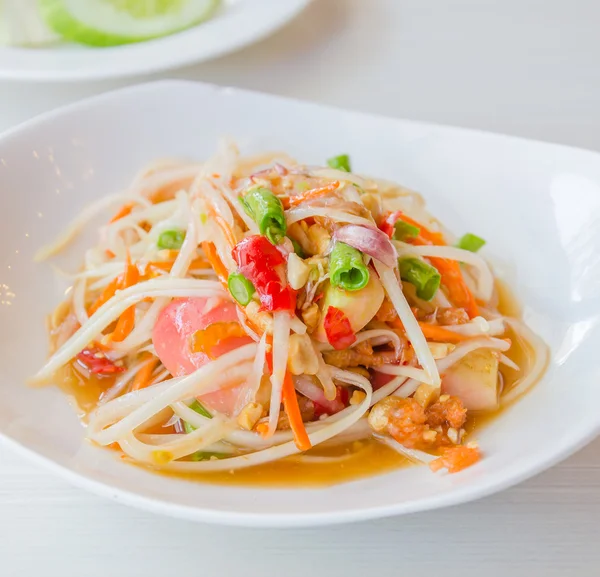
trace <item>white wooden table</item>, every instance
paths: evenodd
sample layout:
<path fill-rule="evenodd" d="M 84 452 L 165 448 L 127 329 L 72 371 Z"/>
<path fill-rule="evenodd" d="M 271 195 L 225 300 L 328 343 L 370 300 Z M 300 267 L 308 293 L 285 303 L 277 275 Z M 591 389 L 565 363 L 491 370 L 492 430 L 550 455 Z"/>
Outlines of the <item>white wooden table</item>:
<path fill-rule="evenodd" d="M 599 576 L 598 520 L 600 516 L 600 444 L 599 440 L 571 459 L 521 486 L 476 503 L 430 513 L 330 529 L 282 531 L 246 530 L 196 525 L 127 508 L 84 493 L 0 447 L 0 573 L 3 577 L 39 575 L 46 577 L 146 577 L 176 575 L 307 576 L 412 575 L 477 576 Z M 319 0 L 290 26 L 260 44 L 214 62 L 174 72 L 170 76 L 234 85 L 385 114 L 504 132 L 600 150 L 600 77 L 598 70 L 600 4 L 592 0 L 432 0 Z M 59 105 L 127 83 L 122 81 L 83 85 L 41 86 L 0 83 L 0 130 Z"/>

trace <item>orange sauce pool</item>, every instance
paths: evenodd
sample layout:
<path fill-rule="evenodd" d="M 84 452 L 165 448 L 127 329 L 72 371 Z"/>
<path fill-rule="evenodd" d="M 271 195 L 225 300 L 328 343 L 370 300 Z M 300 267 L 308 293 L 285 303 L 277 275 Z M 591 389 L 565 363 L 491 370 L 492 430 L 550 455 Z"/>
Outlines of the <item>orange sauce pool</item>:
<path fill-rule="evenodd" d="M 354 480 L 388 472 L 403 467 L 413 466 L 413 462 L 373 438 L 369 438 L 328 447 L 318 446 L 306 453 L 307 459 L 292 456 L 270 463 L 233 471 L 194 473 L 179 473 L 157 470 L 160 474 L 196 481 L 219 484 L 272 487 L 309 486 L 325 486 Z M 75 401 L 79 408 L 80 416 L 84 422 L 86 415 L 94 409 L 102 395 L 114 382 L 114 378 L 98 377 L 84 378 L 71 364 L 57 373 L 56 384 Z M 478 432 L 501 414 L 506 406 L 496 411 L 481 413 L 471 412 L 464 428 L 468 438 L 474 439 Z M 498 308 L 502 314 L 519 318 L 521 310 L 506 285 L 497 281 L 497 288 L 499 301 Z M 531 358 L 531 351 L 527 350 L 528 345 L 516 337 L 509 328 L 504 336 L 512 339 L 513 345 L 506 355 L 521 367 L 526 363 L 526 359 Z M 504 391 L 509 390 L 520 374 L 502 364 L 500 370 L 504 383 Z M 153 427 L 153 433 L 173 433 L 173 428 L 167 429 L 159 427 Z M 319 458 L 329 458 L 320 463 Z"/>

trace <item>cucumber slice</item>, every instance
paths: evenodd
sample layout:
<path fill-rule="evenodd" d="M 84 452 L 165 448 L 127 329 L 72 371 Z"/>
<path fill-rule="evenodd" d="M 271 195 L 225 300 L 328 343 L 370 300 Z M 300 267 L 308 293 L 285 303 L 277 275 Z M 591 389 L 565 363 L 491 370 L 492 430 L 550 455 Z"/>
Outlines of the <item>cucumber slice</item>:
<path fill-rule="evenodd" d="M 50 28 L 67 40 L 92 46 L 104 47 L 139 42 L 168 35 L 191 27 L 211 17 L 219 5 L 221 0 L 39 0 L 39 7 L 46 22 Z"/>
<path fill-rule="evenodd" d="M 0 45 L 27 46 L 37 46 L 49 44 L 60 39 L 43 21 L 38 10 L 37 0 L 0 0 Z"/>

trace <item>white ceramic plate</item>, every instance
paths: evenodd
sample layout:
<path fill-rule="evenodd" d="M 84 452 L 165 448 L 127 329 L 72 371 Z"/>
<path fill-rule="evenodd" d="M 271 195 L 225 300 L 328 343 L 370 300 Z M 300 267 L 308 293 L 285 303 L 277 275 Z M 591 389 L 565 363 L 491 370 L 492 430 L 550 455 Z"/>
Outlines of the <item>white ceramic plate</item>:
<path fill-rule="evenodd" d="M 0 47 L 0 78 L 22 80 L 55 81 L 77 81 L 136 75 L 156 72 L 214 58 L 241 48 L 265 37 L 292 20 L 311 0 L 224 0 L 223 5 L 212 19 L 186 31 L 152 41 L 111 48 L 92 48 L 71 44 L 45 48 L 12 48 Z"/>
<path fill-rule="evenodd" d="M 3 216 L 0 247 L 0 435 L 22 453 L 46 464 L 76 484 L 114 499 L 159 512 L 201 521 L 260 526 L 300 526 L 335 523 L 431 509 L 478 498 L 517 483 L 563 459 L 595 436 L 600 424 L 598 373 L 600 295 L 600 156 L 590 152 L 502 136 L 377 117 L 254 93 L 185 82 L 162 82 L 137 87 L 95 98 L 32 121 L 0 137 L 0 212 Z M 454 475 L 434 475 L 425 467 L 414 467 L 367 479 L 321 489 L 260 489 L 207 485 L 164 477 L 123 463 L 111 452 L 83 443 L 83 430 L 63 395 L 56 389 L 30 390 L 23 383 L 46 358 L 46 338 L 43 319 L 58 301 L 63 287 L 48 265 L 33 265 L 32 254 L 50 239 L 89 201 L 124 186 L 143 164 L 165 155 L 205 159 L 223 134 L 236 137 L 244 153 L 281 149 L 308 163 L 318 163 L 335 153 L 350 152 L 355 170 L 399 181 L 424 193 L 434 213 L 456 231 L 475 231 L 487 238 L 489 250 L 509 265 L 498 267 L 523 301 L 525 321 L 550 344 L 554 358 L 545 377 L 530 394 L 480 433 L 479 440 L 486 458 L 471 468 Z M 73 270 L 78 266 L 85 238 L 60 264 Z"/>

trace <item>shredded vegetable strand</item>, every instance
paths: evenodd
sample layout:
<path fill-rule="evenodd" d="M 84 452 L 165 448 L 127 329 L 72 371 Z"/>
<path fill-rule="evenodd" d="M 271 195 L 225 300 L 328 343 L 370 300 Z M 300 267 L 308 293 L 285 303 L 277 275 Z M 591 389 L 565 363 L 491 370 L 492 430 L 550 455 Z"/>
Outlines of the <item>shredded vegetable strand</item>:
<path fill-rule="evenodd" d="M 286 312 L 275 312 L 273 319 L 273 351 L 272 364 L 270 409 L 268 425 L 268 435 L 272 435 L 276 430 L 280 412 L 280 407 L 282 400 L 282 394 L 283 384 L 287 368 L 288 354 L 290 334 L 290 315 Z"/>
<path fill-rule="evenodd" d="M 419 326 L 401 289 L 393 270 L 375 260 L 374 263 L 386 292 L 391 300 L 402 323 L 409 339 L 422 366 L 428 375 L 433 386 L 439 387 L 441 382 L 438 370 L 425 338 Z"/>

